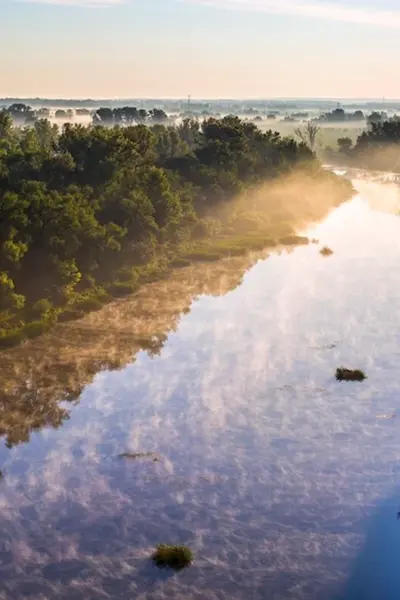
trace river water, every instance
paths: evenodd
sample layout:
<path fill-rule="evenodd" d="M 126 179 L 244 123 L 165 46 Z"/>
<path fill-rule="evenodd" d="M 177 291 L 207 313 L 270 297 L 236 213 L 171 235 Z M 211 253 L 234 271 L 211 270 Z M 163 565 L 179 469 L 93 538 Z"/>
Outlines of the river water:
<path fill-rule="evenodd" d="M 395 418 L 400 401 L 400 217 L 400 192 L 394 183 L 356 178 L 357 196 L 307 233 L 333 249 L 334 256 L 321 258 L 317 244 L 275 254 L 244 257 L 179 271 L 170 279 L 143 290 L 136 299 L 122 300 L 76 323 L 60 325 L 53 334 L 11 352 L 0 353 L 0 372 L 8 406 L 0 417 L 4 443 L 0 451 L 0 598 L 131 599 L 251 599 L 398 600 L 400 592 L 398 569 L 400 523 L 396 519 L 400 501 L 400 414 Z M 188 543 L 195 553 L 195 564 L 177 575 L 155 569 L 148 558 L 157 543 Z M 369 377 L 363 384 L 336 383 L 333 372 L 340 365 L 364 369 Z M 152 453 L 135 459 L 118 457 L 123 453 Z"/>

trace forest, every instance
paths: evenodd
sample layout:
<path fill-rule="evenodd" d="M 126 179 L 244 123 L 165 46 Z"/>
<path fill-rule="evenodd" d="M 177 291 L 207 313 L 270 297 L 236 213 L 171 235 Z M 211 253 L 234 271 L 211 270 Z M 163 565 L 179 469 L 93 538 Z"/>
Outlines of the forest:
<path fill-rule="evenodd" d="M 195 260 L 211 260 L 225 254 L 240 253 L 254 245 L 258 247 L 274 246 L 282 240 L 292 244 L 298 227 L 309 219 L 321 218 L 331 208 L 351 196 L 351 184 L 323 169 L 308 146 L 270 131 L 263 133 L 252 123 L 230 116 L 221 119 L 209 118 L 202 123 L 188 118 L 176 126 L 157 123 L 136 123 L 119 126 L 65 124 L 61 130 L 43 117 L 24 127 L 15 127 L 9 112 L 3 110 L 0 114 L 0 346 L 5 347 L 46 331 L 57 321 L 77 318 L 88 311 L 97 309 L 112 298 L 135 292 L 141 284 L 164 276 L 171 267 L 183 266 Z M 277 191 L 276 181 L 287 183 Z"/>

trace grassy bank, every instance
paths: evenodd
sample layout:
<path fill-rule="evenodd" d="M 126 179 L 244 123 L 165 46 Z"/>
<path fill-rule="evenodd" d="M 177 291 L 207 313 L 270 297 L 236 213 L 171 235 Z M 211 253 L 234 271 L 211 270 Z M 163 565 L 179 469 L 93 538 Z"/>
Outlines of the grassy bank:
<path fill-rule="evenodd" d="M 196 239 L 173 245 L 166 243 L 158 248 L 154 256 L 145 265 L 125 266 L 118 270 L 114 279 L 85 291 L 71 293 L 66 304 L 55 307 L 46 299 L 39 300 L 29 311 L 20 311 L 18 323 L 0 332 L 0 349 L 8 348 L 48 332 L 56 322 L 64 322 L 79 319 L 89 312 L 99 310 L 113 299 L 134 294 L 145 284 L 154 282 L 169 276 L 172 270 L 186 267 L 196 262 L 213 262 L 229 256 L 240 256 L 252 251 L 262 250 L 267 248 L 290 247 L 309 244 L 308 238 L 297 234 L 297 230 L 323 218 L 328 212 L 350 198 L 353 191 L 349 182 L 322 171 L 317 177 L 301 172 L 271 184 L 253 189 L 251 195 L 247 193 L 203 220 L 205 235 Z"/>

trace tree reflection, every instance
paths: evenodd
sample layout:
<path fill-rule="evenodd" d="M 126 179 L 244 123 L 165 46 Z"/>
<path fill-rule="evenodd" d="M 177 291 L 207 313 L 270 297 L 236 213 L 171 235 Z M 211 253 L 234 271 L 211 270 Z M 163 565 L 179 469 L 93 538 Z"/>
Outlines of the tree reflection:
<path fill-rule="evenodd" d="M 2 387 L 0 394 L 0 433 L 8 448 L 29 441 L 32 432 L 38 431 L 45 427 L 59 428 L 69 417 L 70 409 L 67 405 L 79 402 L 82 390 L 91 382 L 97 373 L 107 370 L 119 370 L 135 360 L 137 354 L 142 350 L 153 358 L 160 355 L 170 333 L 177 330 L 181 316 L 190 312 L 191 303 L 197 297 L 203 294 L 218 296 L 223 295 L 236 288 L 241 282 L 244 273 L 262 256 L 253 253 L 246 256 L 231 258 L 212 264 L 197 265 L 174 272 L 169 279 L 146 286 L 134 297 L 119 301 L 105 307 L 101 311 L 87 315 L 82 320 L 57 325 L 49 334 L 31 341 L 20 347 L 1 353 L 0 372 Z"/>

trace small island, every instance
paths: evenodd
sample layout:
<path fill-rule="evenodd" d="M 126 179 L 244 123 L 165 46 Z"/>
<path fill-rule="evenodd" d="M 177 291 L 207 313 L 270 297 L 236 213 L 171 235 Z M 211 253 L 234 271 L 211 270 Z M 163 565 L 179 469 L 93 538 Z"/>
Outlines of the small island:
<path fill-rule="evenodd" d="M 332 249 L 326 246 L 325 246 L 320 250 L 320 254 L 325 257 L 328 257 L 333 255 L 334 253 Z"/>
<path fill-rule="evenodd" d="M 190 565 L 193 561 L 193 552 L 186 546 L 178 546 L 162 544 L 157 546 L 155 553 L 152 555 L 152 559 L 159 568 L 170 568 L 176 570 L 180 570 Z"/>
<path fill-rule="evenodd" d="M 363 371 L 359 369 L 352 370 L 344 367 L 339 367 L 336 371 L 336 380 L 341 382 L 344 381 L 360 382 L 364 381 L 367 377 Z"/>

